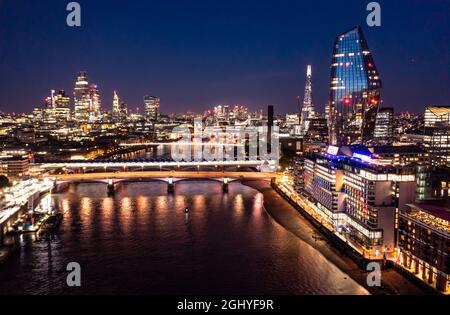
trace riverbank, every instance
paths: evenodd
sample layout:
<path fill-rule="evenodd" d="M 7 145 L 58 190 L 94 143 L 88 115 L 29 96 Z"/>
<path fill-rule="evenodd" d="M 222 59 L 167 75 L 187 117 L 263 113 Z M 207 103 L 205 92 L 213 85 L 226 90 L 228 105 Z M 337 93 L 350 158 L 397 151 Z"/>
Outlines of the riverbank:
<path fill-rule="evenodd" d="M 291 205 L 271 187 L 270 181 L 256 180 L 243 180 L 241 183 L 257 190 L 263 194 L 264 198 L 264 206 L 267 211 L 276 222 L 305 242 L 317 250 L 331 262 L 357 282 L 368 290 L 371 294 L 380 295 L 390 294 L 407 295 L 421 295 L 429 293 L 412 282 L 397 272 L 391 269 L 382 271 L 382 287 L 368 287 L 366 282 L 368 273 L 362 270 L 355 262 L 332 246 L 322 234 Z"/>

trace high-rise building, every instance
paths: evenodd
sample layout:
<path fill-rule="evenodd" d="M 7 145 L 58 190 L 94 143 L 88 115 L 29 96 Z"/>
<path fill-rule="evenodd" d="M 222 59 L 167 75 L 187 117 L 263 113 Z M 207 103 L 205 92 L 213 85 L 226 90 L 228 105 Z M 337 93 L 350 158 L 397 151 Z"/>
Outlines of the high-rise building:
<path fill-rule="evenodd" d="M 393 128 L 394 114 L 394 108 L 380 108 L 377 115 L 375 128 L 374 135 L 374 139 L 375 143 L 381 145 L 392 144 L 394 139 L 393 140 L 394 134 L 393 135 L 394 126 Z"/>
<path fill-rule="evenodd" d="M 113 117 L 116 118 L 120 115 L 120 99 L 116 91 L 114 91 L 113 98 L 113 105 L 112 109 Z"/>
<path fill-rule="evenodd" d="M 332 145 L 370 144 L 373 139 L 376 117 L 380 101 L 380 95 L 382 84 L 371 53 L 364 36 L 360 27 L 358 26 L 338 36 L 335 41 L 334 45 L 331 69 L 331 88 L 329 104 L 329 140 Z"/>
<path fill-rule="evenodd" d="M 75 85 L 74 94 L 74 103 L 75 101 L 74 116 L 75 120 L 79 122 L 89 122 L 91 103 L 90 96 L 90 92 L 89 81 L 88 83 L 86 72 L 83 71 L 78 73 Z"/>
<path fill-rule="evenodd" d="M 55 121 L 55 117 L 56 101 L 57 99 L 55 94 L 55 90 L 51 90 L 50 92 L 50 96 L 48 96 L 45 100 L 45 104 L 43 112 L 43 122 L 47 123 L 47 124 L 56 122 Z"/>
<path fill-rule="evenodd" d="M 268 107 L 267 121 L 268 119 L 268 127 L 267 144 L 268 148 L 267 152 L 270 154 L 272 151 L 272 141 L 273 137 L 274 117 L 274 106 L 270 105 Z"/>
<path fill-rule="evenodd" d="M 74 93 L 74 97 L 75 107 L 74 116 L 75 120 L 81 123 L 86 123 L 90 121 L 94 121 L 98 119 L 100 115 L 101 105 L 101 100 L 97 84 L 89 84 L 87 77 L 86 72 L 82 71 L 78 73 L 75 85 Z"/>
<path fill-rule="evenodd" d="M 56 100 L 55 117 L 57 121 L 63 123 L 67 122 L 70 118 L 70 98 L 66 93 L 64 90 L 60 90 L 56 96 Z"/>
<path fill-rule="evenodd" d="M 121 102 L 119 108 L 119 116 L 121 121 L 123 122 L 127 120 L 128 118 L 128 107 L 127 103 L 123 102 Z"/>
<path fill-rule="evenodd" d="M 446 165 L 450 166 L 450 106 L 431 106 L 426 108 L 425 112 L 424 121 L 425 131 L 424 144 L 430 153 L 433 165 Z"/>
<path fill-rule="evenodd" d="M 304 135 L 308 132 L 309 128 L 310 120 L 315 117 L 315 111 L 312 99 L 312 66 L 308 64 L 307 71 L 307 77 L 306 81 L 304 98 L 303 105 L 300 112 L 300 135 Z"/>
<path fill-rule="evenodd" d="M 144 102 L 145 116 L 147 121 L 151 122 L 155 122 L 158 120 L 160 104 L 160 98 L 155 96 L 150 96 L 146 95 L 144 98 Z"/>
<path fill-rule="evenodd" d="M 101 113 L 101 100 L 97 84 L 94 83 L 90 85 L 90 89 L 89 93 L 90 97 L 90 107 L 89 111 L 90 121 L 94 121 L 98 119 L 100 117 Z"/>
<path fill-rule="evenodd" d="M 316 141 L 324 143 L 328 143 L 328 130 L 327 121 L 325 118 L 318 116 L 319 117 L 311 118 L 309 122 L 309 127 L 307 132 L 304 137 L 309 141 Z"/>

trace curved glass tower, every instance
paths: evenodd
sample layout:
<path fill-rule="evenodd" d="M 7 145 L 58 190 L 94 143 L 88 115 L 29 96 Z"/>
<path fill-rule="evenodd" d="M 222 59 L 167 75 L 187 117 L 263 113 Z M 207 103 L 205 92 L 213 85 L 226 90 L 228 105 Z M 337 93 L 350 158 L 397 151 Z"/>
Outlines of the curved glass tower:
<path fill-rule="evenodd" d="M 331 88 L 329 104 L 329 128 L 330 144 L 337 145 L 370 144 L 373 140 L 376 118 L 380 101 L 381 81 L 369 48 L 360 27 L 358 26 L 338 36 L 335 41 L 331 69 Z"/>

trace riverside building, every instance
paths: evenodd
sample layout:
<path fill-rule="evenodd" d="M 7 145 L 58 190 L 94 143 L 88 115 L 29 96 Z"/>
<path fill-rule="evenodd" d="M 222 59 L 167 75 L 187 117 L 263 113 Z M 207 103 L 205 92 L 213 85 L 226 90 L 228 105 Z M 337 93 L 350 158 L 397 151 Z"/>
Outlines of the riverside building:
<path fill-rule="evenodd" d="M 407 204 L 414 201 L 417 185 L 414 167 L 406 167 L 384 164 L 375 153 L 374 149 L 361 146 L 350 146 L 338 147 L 330 146 L 325 153 L 317 154 L 304 158 L 302 180 L 296 180 L 303 186 L 296 189 L 310 201 L 314 210 L 343 237 L 361 248 L 363 252 L 377 254 L 385 252 L 391 252 L 395 250 L 397 238 L 395 232 L 398 225 L 398 214 L 400 210 L 404 210 Z"/>

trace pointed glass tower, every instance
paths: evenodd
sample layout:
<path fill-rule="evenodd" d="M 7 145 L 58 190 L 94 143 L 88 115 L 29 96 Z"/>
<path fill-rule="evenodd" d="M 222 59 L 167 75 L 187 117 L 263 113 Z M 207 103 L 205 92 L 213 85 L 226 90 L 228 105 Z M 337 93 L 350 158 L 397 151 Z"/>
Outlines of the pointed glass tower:
<path fill-rule="evenodd" d="M 370 144 L 373 140 L 377 112 L 380 104 L 381 81 L 372 56 L 360 27 L 358 26 L 338 36 L 335 41 L 331 69 L 331 88 L 329 104 L 329 140 L 332 145 Z"/>
<path fill-rule="evenodd" d="M 305 88 L 304 100 L 303 105 L 300 111 L 300 135 L 306 135 L 309 129 L 309 125 L 310 119 L 315 117 L 315 113 L 314 106 L 312 100 L 312 66 L 308 64 L 307 71 L 307 76 Z"/>

